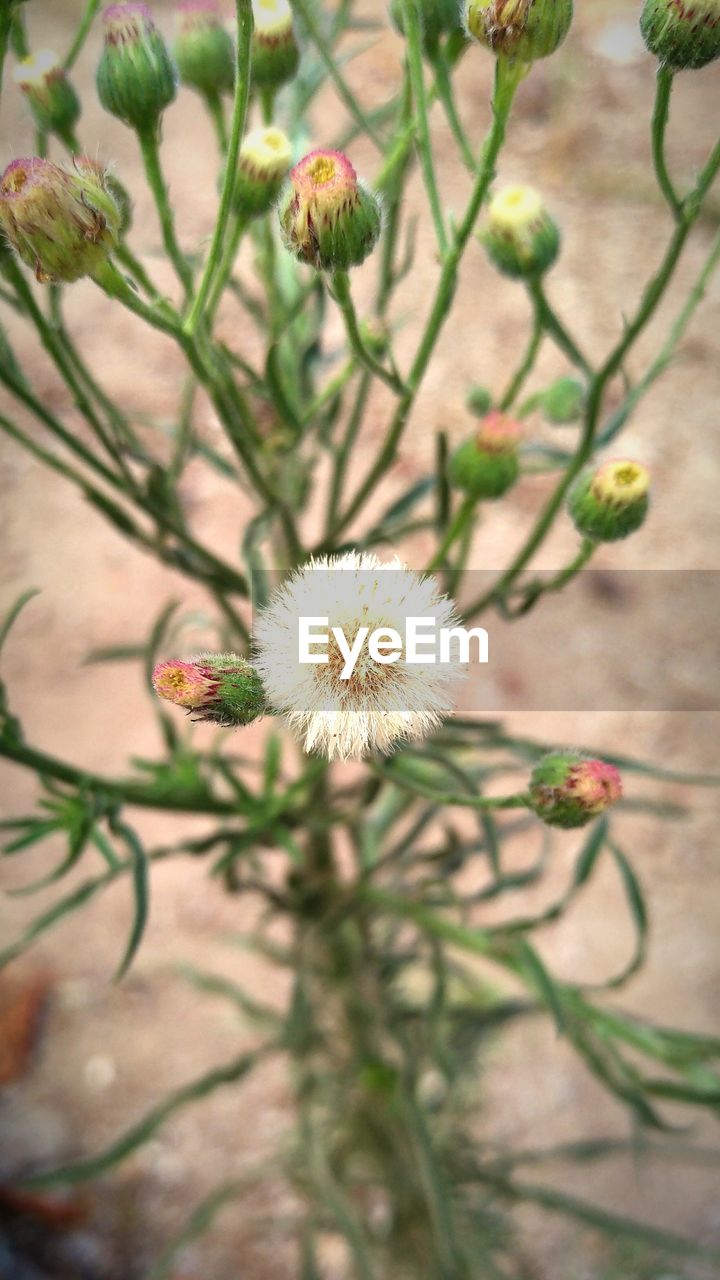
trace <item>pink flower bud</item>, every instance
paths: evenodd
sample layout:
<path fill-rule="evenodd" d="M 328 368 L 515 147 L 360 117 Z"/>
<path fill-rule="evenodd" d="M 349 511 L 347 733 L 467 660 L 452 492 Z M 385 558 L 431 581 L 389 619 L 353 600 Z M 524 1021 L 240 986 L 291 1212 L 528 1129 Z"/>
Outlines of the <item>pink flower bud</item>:
<path fill-rule="evenodd" d="M 97 274 L 117 242 L 121 214 L 104 178 L 103 171 L 80 164 L 71 171 L 38 156 L 12 161 L 0 178 L 0 227 L 20 258 L 33 269 L 39 282 L 71 282 L 83 276 Z"/>
<path fill-rule="evenodd" d="M 288 186 L 280 207 L 280 223 L 286 246 L 301 260 L 324 270 L 343 270 L 361 263 L 374 247 L 381 230 L 381 214 L 378 200 L 358 179 L 355 170 L 347 157 L 339 151 L 315 150 L 304 157 L 290 172 Z"/>
<path fill-rule="evenodd" d="M 245 726 L 266 712 L 266 702 L 262 682 L 250 663 L 240 656 L 232 654 L 203 654 L 189 661 L 172 659 L 158 664 L 153 671 L 153 685 L 158 696 L 189 711 L 199 712 L 198 719 L 228 726 Z"/>
<path fill-rule="evenodd" d="M 570 829 L 581 827 L 604 812 L 622 797 L 622 777 L 616 767 L 599 759 L 583 757 L 579 752 L 551 752 L 541 759 L 533 770 L 530 781 L 530 799 L 535 812 L 547 825 Z"/>

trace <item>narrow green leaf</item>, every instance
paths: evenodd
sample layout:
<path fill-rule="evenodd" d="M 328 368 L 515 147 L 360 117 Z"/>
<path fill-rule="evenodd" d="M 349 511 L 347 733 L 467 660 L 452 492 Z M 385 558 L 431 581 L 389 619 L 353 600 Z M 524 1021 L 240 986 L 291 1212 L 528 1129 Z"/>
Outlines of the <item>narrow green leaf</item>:
<path fill-rule="evenodd" d="M 130 854 L 134 905 L 132 926 L 124 955 L 114 976 L 114 981 L 119 982 L 126 974 L 134 958 L 143 935 L 149 912 L 149 862 L 145 852 L 135 832 L 126 824 L 116 819 L 111 824 L 113 831 L 122 838 Z"/>
<path fill-rule="evenodd" d="M 515 944 L 521 969 L 530 985 L 553 1016 L 559 1033 L 562 1034 L 566 1028 L 566 1019 L 561 990 L 551 977 L 536 951 L 525 939 L 521 937 Z"/>
<path fill-rule="evenodd" d="M 174 1271 L 174 1265 L 185 1248 L 208 1231 L 211 1227 L 216 1217 L 229 1201 L 238 1197 L 252 1183 L 253 1179 L 245 1178 L 225 1182 L 211 1192 L 192 1212 L 179 1233 L 164 1249 L 146 1276 L 146 1280 L 169 1280 Z"/>
<path fill-rule="evenodd" d="M 167 1096 L 163 1101 L 148 1111 L 143 1118 L 99 1155 L 49 1172 L 32 1175 L 17 1185 L 36 1188 L 79 1183 L 92 1180 L 124 1160 L 152 1137 L 173 1114 L 185 1106 L 203 1099 L 220 1087 L 238 1082 L 251 1070 L 260 1058 L 262 1050 L 242 1054 L 223 1066 L 213 1069 Z"/>
<path fill-rule="evenodd" d="M 40 594 L 39 589 L 31 588 L 22 593 L 8 611 L 0 624 L 0 654 L 11 629 L 21 612 L 31 599 Z"/>

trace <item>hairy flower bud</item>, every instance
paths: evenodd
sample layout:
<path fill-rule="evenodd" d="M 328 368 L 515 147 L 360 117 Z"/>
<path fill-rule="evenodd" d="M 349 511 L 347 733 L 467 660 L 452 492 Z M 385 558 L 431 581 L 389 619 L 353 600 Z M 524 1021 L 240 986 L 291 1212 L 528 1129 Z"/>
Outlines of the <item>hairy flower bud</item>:
<path fill-rule="evenodd" d="M 640 22 L 642 34 L 648 49 L 665 65 L 674 71 L 700 68 L 720 57 L 720 0 L 645 0 Z"/>
<path fill-rule="evenodd" d="M 268 211 L 276 200 L 291 163 L 291 144 L 285 133 L 277 127 L 259 127 L 246 135 L 240 148 L 234 196 L 236 212 L 242 217 L 255 217 Z"/>
<path fill-rule="evenodd" d="M 180 6 L 177 13 L 177 34 L 173 51 L 181 82 L 209 99 L 216 99 L 221 93 L 233 93 L 235 73 L 235 63 L 232 37 L 222 24 L 217 0 L 186 0 Z"/>
<path fill-rule="evenodd" d="M 149 8 L 143 3 L 112 4 L 104 11 L 105 43 L 97 73 L 97 88 L 100 101 L 106 110 L 140 132 L 154 130 L 163 111 L 176 95 L 177 71 L 162 36 L 155 26 Z"/>
<path fill-rule="evenodd" d="M 120 222 L 120 212 L 101 170 L 78 165 L 71 171 L 38 156 L 14 160 L 5 170 L 0 180 L 0 226 L 20 258 L 33 269 L 39 282 L 72 282 L 85 275 L 93 276 L 102 268 L 117 242 Z"/>
<path fill-rule="evenodd" d="M 229 727 L 246 725 L 266 713 L 266 700 L 262 681 L 252 665 L 242 657 L 231 653 L 219 654 L 206 653 L 188 661 L 170 660 L 158 664 L 153 671 L 153 685 L 158 696 L 197 714 L 196 718 Z"/>
<path fill-rule="evenodd" d="M 459 0 L 421 0 L 420 15 L 422 25 L 423 41 L 426 49 L 432 50 L 436 45 L 441 35 L 457 30 L 461 25 Z M 390 9 L 391 20 L 400 33 L 404 35 L 404 16 L 402 0 L 391 0 Z"/>
<path fill-rule="evenodd" d="M 548 825 L 568 829 L 582 827 L 604 812 L 622 797 L 622 780 L 619 772 L 614 766 L 599 759 L 592 759 L 574 751 L 550 752 L 538 762 L 532 772 L 530 780 L 530 797 L 533 810 Z"/>
<path fill-rule="evenodd" d="M 573 13 L 573 0 L 465 0 L 465 24 L 469 35 L 495 53 L 529 63 L 552 54 L 565 39 L 571 24 Z"/>
<path fill-rule="evenodd" d="M 647 514 L 648 507 L 649 474 L 643 466 L 631 460 L 616 460 L 605 463 L 596 470 L 583 473 L 571 488 L 568 500 L 568 510 L 579 532 L 586 537 L 601 541 L 614 541 L 624 538 L 641 526 Z"/>
<path fill-rule="evenodd" d="M 574 422 L 581 416 L 585 399 L 585 390 L 582 384 L 575 379 L 567 377 L 559 379 L 542 394 L 541 404 L 544 414 L 549 421 L 557 425 L 566 425 Z"/>
<path fill-rule="evenodd" d="M 513 186 L 501 190 L 490 203 L 486 224 L 480 236 L 490 259 L 500 272 L 511 277 L 525 279 L 543 274 L 551 267 L 558 255 L 560 240 L 558 228 L 548 213 L 540 196 L 534 189 L 526 186 Z"/>
<path fill-rule="evenodd" d="M 343 270 L 361 263 L 373 249 L 381 231 L 381 213 L 378 199 L 357 178 L 356 172 L 347 157 L 338 151 L 316 150 L 304 157 L 290 172 L 288 185 L 280 205 L 280 225 L 286 247 L 299 259 L 322 270 Z"/>
<path fill-rule="evenodd" d="M 299 61 L 299 51 L 294 32 L 292 11 L 288 0 L 252 0 L 254 26 L 251 51 L 251 76 L 254 87 L 265 89 L 277 89 L 295 75 Z"/>
<path fill-rule="evenodd" d="M 62 138 L 70 139 L 81 110 L 80 103 L 61 62 L 54 52 L 44 49 L 22 60 L 14 69 L 12 78 L 22 91 L 28 104 L 34 121 L 40 131 L 56 134 Z"/>
<path fill-rule="evenodd" d="M 481 421 L 474 437 L 462 444 L 452 457 L 449 464 L 449 477 L 451 484 L 476 499 L 491 499 L 500 497 L 514 484 L 519 474 L 518 449 L 522 429 L 519 423 L 507 415 L 498 411 L 491 411 Z"/>

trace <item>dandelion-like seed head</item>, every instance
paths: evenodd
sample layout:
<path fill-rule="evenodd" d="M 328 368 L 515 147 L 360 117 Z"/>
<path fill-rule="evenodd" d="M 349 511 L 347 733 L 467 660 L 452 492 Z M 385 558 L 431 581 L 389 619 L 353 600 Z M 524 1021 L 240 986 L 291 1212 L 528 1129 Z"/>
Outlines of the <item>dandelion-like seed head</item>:
<path fill-rule="evenodd" d="M 426 665 L 406 663 L 404 651 L 396 662 L 377 663 L 364 645 L 350 678 L 342 679 L 345 658 L 331 628 L 341 628 L 348 644 L 353 645 L 361 626 L 373 631 L 390 629 L 404 637 L 408 617 L 432 617 L 437 627 L 452 627 L 456 622 L 453 603 L 441 594 L 433 580 L 407 568 L 398 558 L 384 563 L 371 553 L 351 552 L 341 556 L 313 560 L 290 577 L 261 614 L 255 631 L 256 667 L 260 674 L 270 703 L 303 738 L 306 750 L 320 752 L 329 758 L 358 759 L 375 750 L 387 753 L 399 739 L 424 737 L 451 709 L 447 688 L 460 672 L 447 664 Z M 328 663 L 306 664 L 298 661 L 299 618 L 328 618 Z"/>

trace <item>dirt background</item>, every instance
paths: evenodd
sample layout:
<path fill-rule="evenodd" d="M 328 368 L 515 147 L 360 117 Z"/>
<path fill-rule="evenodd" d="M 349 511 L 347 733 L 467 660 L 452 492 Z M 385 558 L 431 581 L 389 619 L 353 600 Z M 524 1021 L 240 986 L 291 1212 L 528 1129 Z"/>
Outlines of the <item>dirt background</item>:
<path fill-rule="evenodd" d="M 127 885 L 118 886 L 52 933 L 4 979 L 7 1000 L 45 973 L 51 985 L 41 1049 L 22 1078 L 0 1094 L 0 1179 L 32 1166 L 98 1150 L 169 1089 L 237 1053 L 251 1034 L 219 1003 L 201 998 L 172 976 L 172 966 L 183 959 L 238 978 L 271 1000 L 283 996 L 280 979 L 226 941 L 252 919 L 249 905 L 225 897 L 198 865 L 181 862 L 154 869 L 152 917 L 139 958 L 122 986 L 109 985 L 130 917 Z M 2 500 L 2 593 L 6 605 L 28 585 L 43 590 L 19 622 L 5 656 L 4 675 L 30 742 L 100 772 L 121 771 L 128 756 L 152 755 L 160 745 L 136 670 L 82 665 L 91 648 L 141 638 L 164 600 L 173 596 L 188 610 L 209 608 L 201 592 L 130 548 L 66 485 L 8 442 L 0 442 Z M 655 69 L 636 37 L 637 4 L 624 0 L 584 0 L 564 54 L 538 66 L 521 90 L 500 177 L 539 185 L 563 229 L 565 248 L 548 286 L 553 301 L 591 354 L 607 351 L 667 241 L 669 219 L 650 178 L 648 127 Z M 288 1131 L 287 1092 L 282 1072 L 270 1068 L 238 1090 L 226 1090 L 181 1115 L 96 1193 L 68 1275 L 137 1274 L 202 1196 L 220 1181 L 240 1175 Z M 720 287 L 714 283 L 666 378 L 643 403 L 626 433 L 624 449 L 653 468 L 655 505 L 643 534 L 599 556 L 603 568 L 714 569 L 718 566 L 719 360 Z M 623 1000 L 635 1012 L 683 1027 L 719 1031 L 717 1000 L 720 910 L 716 864 L 717 800 L 712 792 L 632 783 L 632 793 L 690 802 L 690 818 L 678 825 L 628 813 L 620 827 L 646 885 L 653 919 L 650 960 Z M 470 427 L 462 401 L 469 381 L 502 386 L 525 340 L 528 309 L 521 289 L 498 279 L 472 243 L 454 309 L 426 380 L 396 469 L 377 501 L 424 470 L 440 425 L 459 440 Z M 602 1134 L 627 1135 L 630 1122 L 605 1098 L 552 1033 L 529 1025 L 495 1046 L 483 1086 L 483 1123 L 490 1138 L 529 1145 Z M 499 684 L 498 702 L 516 698 L 508 720 L 523 735 L 637 754 L 682 769 L 716 769 L 720 722 L 715 713 L 674 711 L 522 712 L 523 689 Z M 73 331 L 106 388 L 131 413 L 170 422 L 177 409 L 183 366 L 170 348 L 82 281 L 71 290 L 68 309 Z M 628 1158 L 570 1175 L 550 1166 L 542 1175 L 615 1209 L 720 1245 L 720 1209 L 714 1170 L 657 1162 L 638 1168 Z M 182 1267 L 187 1280 L 262 1280 L 292 1269 L 284 1230 L 291 1204 L 273 1181 L 225 1209 L 207 1238 L 188 1249 Z M 195 98 L 183 92 L 165 120 L 163 152 L 184 245 L 208 236 L 216 200 L 213 138 Z M 616 882 L 607 871 L 570 919 L 542 934 L 543 953 L 561 975 L 599 977 L 632 945 Z M 160 274 L 157 226 L 131 134 L 100 111 L 91 85 L 99 38 L 94 31 L 76 71 L 85 106 L 80 133 L 87 150 L 112 161 L 137 201 L 132 247 Z M 717 69 L 678 78 L 669 152 L 680 184 L 688 182 L 714 143 L 720 105 Z M 539 1280 L 592 1280 L 608 1274 L 608 1255 L 592 1234 L 530 1214 L 525 1241 Z M 190 468 L 183 495 L 203 539 L 232 559 L 249 509 L 207 469 Z M 483 569 L 503 566 L 549 490 L 547 478 L 527 480 L 487 519 L 474 544 L 472 565 Z M 401 360 L 408 355 L 436 275 L 431 229 L 421 220 L 419 257 L 396 305 Z M 676 284 L 630 364 L 635 371 L 656 348 L 707 252 L 718 210 L 718 195 L 693 237 Z M 401 44 L 390 30 L 347 71 L 366 105 L 384 101 L 398 80 Z M 81 432 L 73 408 L 26 327 L 9 316 L 15 344 L 40 397 Z M 478 140 L 487 126 L 491 61 L 477 50 L 459 70 L 462 115 Z M 82 5 L 65 0 L 34 0 L 27 8 L 33 44 L 65 48 Z M 468 188 L 440 113 L 432 118 L 444 201 L 460 211 Z M 1 163 L 32 150 L 32 131 L 11 86 L 3 106 Z M 31 775 L 3 765 L 0 785 L 6 814 L 29 810 L 36 790 Z M 688 633 L 681 673 L 668 663 L 668 690 L 690 679 L 698 708 L 714 674 L 693 659 L 693 635 Z M 35 900 L 0 898 L 1 939 L 13 939 L 52 893 Z M 528 911 L 555 897 L 566 876 L 576 841 L 567 836 L 546 883 L 522 904 Z M 45 848 L 2 868 L 7 889 L 25 883 L 52 865 L 56 850 Z M 318 103 L 314 144 L 329 141 L 342 113 L 330 91 Z M 546 568 L 564 563 L 574 541 L 561 520 L 541 560 Z M 253 353 L 245 316 L 228 306 L 222 320 L 227 340 Z M 385 429 L 388 402 L 378 397 L 362 440 L 369 453 Z M 158 815 L 138 815 L 138 826 L 155 842 L 168 834 L 168 822 Z M 549 346 L 540 360 L 539 386 L 566 368 Z M 369 178 L 378 163 L 370 145 L 356 143 L 351 158 Z M 610 688 L 615 678 L 610 625 L 600 669 Z M 692 1137 L 712 1144 L 715 1126 L 692 1116 Z M 615 1275 L 640 1278 L 644 1264 L 628 1255 Z M 639 649 L 654 630 L 651 610 L 637 633 Z M 218 437 L 212 413 L 200 405 L 202 428 Z M 408 211 L 421 205 L 418 178 L 409 187 Z M 385 6 L 365 0 L 362 13 L 378 18 Z M 427 548 L 420 542 L 406 552 L 419 566 Z M 371 265 L 357 274 L 360 291 L 372 283 Z M 170 4 L 155 5 L 170 32 Z M 696 1274 L 679 1261 L 672 1275 Z"/>

